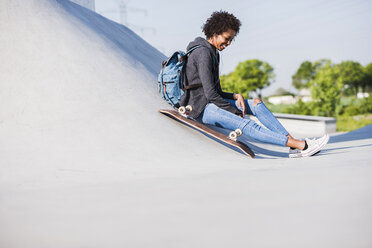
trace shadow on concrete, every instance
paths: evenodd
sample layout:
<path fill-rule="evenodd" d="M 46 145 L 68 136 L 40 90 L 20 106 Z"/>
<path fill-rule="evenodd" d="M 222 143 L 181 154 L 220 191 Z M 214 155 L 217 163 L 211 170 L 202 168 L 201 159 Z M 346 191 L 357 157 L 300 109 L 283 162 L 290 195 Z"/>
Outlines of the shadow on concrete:
<path fill-rule="evenodd" d="M 334 154 L 348 152 L 344 150 L 346 150 L 358 148 L 367 147 L 372 147 L 372 144 L 368 144 L 366 145 L 360 145 L 350 146 L 346 146 L 334 148 L 325 149 L 323 150 L 325 154 Z"/>
<path fill-rule="evenodd" d="M 288 158 L 288 152 L 283 152 L 275 150 L 275 146 L 271 145 L 270 149 L 264 148 L 266 145 L 266 148 L 268 144 L 254 140 L 247 136 L 242 136 L 239 140 L 245 143 L 254 151 L 256 155 L 255 159 L 269 159 Z M 335 136 L 331 136 L 329 143 L 336 143 L 340 142 L 353 141 L 367 139 L 372 139 L 372 124 L 367 126 L 366 126 L 357 130 L 347 133 Z M 348 149 L 366 147 L 372 146 L 372 144 L 368 144 L 364 145 L 346 146 L 341 147 L 326 149 L 322 150 L 321 153 L 314 155 L 317 156 L 322 156 L 328 154 L 334 154 L 346 152 L 344 150 Z M 220 128 L 212 126 L 208 126 L 218 131 L 227 135 L 231 131 Z M 258 146 L 254 144 L 262 144 L 262 146 Z M 265 157 L 269 155 L 271 157 Z"/>
<path fill-rule="evenodd" d="M 273 159 L 288 158 L 288 152 L 284 152 L 275 150 L 275 146 L 270 144 L 271 149 L 265 148 L 268 144 L 254 140 L 248 136 L 242 135 L 244 136 L 239 137 L 239 140 L 249 146 L 253 151 L 256 154 L 255 159 Z M 335 143 L 339 142 L 352 141 L 364 139 L 368 139 L 372 138 L 372 124 L 354 131 L 336 136 L 330 137 L 329 143 Z M 357 148 L 369 146 L 372 146 L 372 144 L 368 145 L 364 145 L 348 146 L 326 149 L 323 150 L 319 153 L 313 156 L 322 156 L 324 155 L 341 153 L 346 152 L 344 150 L 352 148 Z M 235 151 L 244 155 L 239 149 L 233 146 L 227 144 L 217 139 L 188 125 L 191 128 L 221 144 Z M 215 130 L 228 136 L 231 130 L 225 129 L 211 125 L 206 125 Z M 255 144 L 262 144 L 262 146 L 258 146 Z M 178 122 L 183 123 L 177 120 Z"/>
<path fill-rule="evenodd" d="M 288 158 L 288 153 L 286 152 L 282 152 L 274 150 L 270 150 L 256 145 L 255 144 L 259 143 L 257 144 L 268 145 L 265 143 L 254 140 L 247 136 L 244 135 L 238 138 L 241 142 L 243 142 L 244 143 L 251 148 L 254 152 L 256 154 L 255 159 L 273 159 L 284 158 Z M 218 127 L 212 125 L 208 125 L 208 127 L 215 130 L 228 136 L 231 131 L 232 130 L 229 130 Z M 266 156 L 270 156 L 271 157 L 266 157 Z M 226 145 L 223 143 L 222 143 L 222 144 Z"/>
<path fill-rule="evenodd" d="M 372 124 L 369 125 L 354 131 L 339 135 L 335 136 L 331 136 L 330 139 L 329 143 L 334 143 L 359 140 L 367 139 L 371 139 L 372 137 Z"/>

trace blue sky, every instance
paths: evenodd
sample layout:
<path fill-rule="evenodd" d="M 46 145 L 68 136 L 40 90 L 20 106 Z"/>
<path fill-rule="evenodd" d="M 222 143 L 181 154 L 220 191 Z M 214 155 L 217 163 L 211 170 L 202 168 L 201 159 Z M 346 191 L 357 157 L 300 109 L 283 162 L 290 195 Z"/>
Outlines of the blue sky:
<path fill-rule="evenodd" d="M 153 1 L 149 0 L 124 1 L 116 0 L 96 0 L 96 11 L 101 14 L 115 21 L 120 22 L 118 7 L 120 2 L 124 2 L 127 10 L 125 18 L 128 26 L 130 28 L 152 45 L 168 56 L 175 50 L 185 50 L 188 43 L 198 36 L 204 36 L 200 28 L 212 12 L 221 9 L 231 12 L 241 20 L 242 24 L 240 32 L 233 43 L 221 53 L 221 73 L 226 74 L 234 70 L 238 63 L 250 59 L 259 59 L 267 62 L 274 67 L 276 79 L 272 86 L 263 91 L 264 95 L 272 94 L 277 88 L 281 87 L 294 91 L 291 85 L 291 77 L 296 71 L 301 63 L 306 60 L 314 61 L 322 58 L 330 59 L 336 63 L 346 60 L 353 60 L 365 65 L 372 62 L 372 0 L 366 0 L 315 0 L 311 1 L 279 0 L 244 0 L 224 0 L 204 1 L 190 0 L 186 1 L 166 0 Z"/>

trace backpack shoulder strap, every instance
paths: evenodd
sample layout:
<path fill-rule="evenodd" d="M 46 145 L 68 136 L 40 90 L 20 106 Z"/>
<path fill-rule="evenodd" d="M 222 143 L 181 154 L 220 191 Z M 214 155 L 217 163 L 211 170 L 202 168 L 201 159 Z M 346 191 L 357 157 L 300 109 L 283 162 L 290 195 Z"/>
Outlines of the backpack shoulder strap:
<path fill-rule="evenodd" d="M 188 50 L 185 55 L 189 55 L 191 52 L 200 47 L 202 47 L 202 45 L 197 45 L 193 47 Z"/>
<path fill-rule="evenodd" d="M 188 56 L 191 52 L 200 47 L 202 47 L 202 45 L 197 45 L 191 48 L 186 52 L 184 56 Z M 216 64 L 216 59 L 217 61 L 219 60 L 215 58 L 217 57 L 216 56 L 212 54 L 213 65 L 214 67 L 217 63 Z"/>

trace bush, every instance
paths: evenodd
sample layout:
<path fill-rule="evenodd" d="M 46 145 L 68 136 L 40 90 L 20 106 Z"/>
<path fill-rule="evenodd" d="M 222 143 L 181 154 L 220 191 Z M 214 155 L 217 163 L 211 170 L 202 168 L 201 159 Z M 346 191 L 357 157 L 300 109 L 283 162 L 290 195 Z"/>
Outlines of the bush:
<path fill-rule="evenodd" d="M 361 103 L 360 110 L 364 113 L 372 113 L 372 94 L 370 94 L 368 98 L 364 98 Z"/>
<path fill-rule="evenodd" d="M 362 113 L 359 112 L 361 112 L 358 106 L 348 106 L 346 107 L 345 107 L 342 115 L 345 116 L 354 116 Z"/>
<path fill-rule="evenodd" d="M 313 114 L 318 115 L 331 117 L 336 115 L 336 108 L 340 101 L 341 97 L 341 92 L 342 86 L 338 79 L 337 71 L 331 63 L 328 62 L 319 68 L 314 79 L 310 81 L 310 85 L 312 93 L 312 97 L 314 101 L 312 111 Z"/>
<path fill-rule="evenodd" d="M 370 124 L 372 124 L 372 115 L 370 114 L 368 115 L 362 115 L 351 117 L 353 116 L 341 116 L 337 117 L 337 131 L 342 132 L 347 132 L 355 130 Z"/>
<path fill-rule="evenodd" d="M 316 105 L 312 102 L 308 103 L 305 103 L 301 100 L 300 99 L 297 103 L 284 108 L 282 111 L 284 113 L 294 114 L 305 115 L 314 115 L 314 105 Z"/>
<path fill-rule="evenodd" d="M 285 104 L 275 105 L 269 104 L 269 109 L 273 112 L 294 114 L 305 115 L 325 116 L 329 116 L 327 112 L 323 110 L 321 101 L 316 101 L 304 103 L 304 102 L 300 100 L 295 104 L 289 104 L 291 105 Z M 362 99 L 358 99 L 355 97 L 349 97 L 342 99 L 341 103 L 337 105 L 336 110 L 336 116 L 354 116 L 359 115 L 372 114 L 372 95 L 367 98 Z"/>
<path fill-rule="evenodd" d="M 274 104 L 270 103 L 267 99 L 265 100 L 264 98 L 263 102 L 264 100 L 265 105 L 269 108 L 271 112 L 278 113 L 284 113 L 283 110 L 289 106 L 293 105 L 291 104 Z"/>
<path fill-rule="evenodd" d="M 353 116 L 357 115 L 366 114 L 372 113 L 372 95 L 371 95 L 367 98 L 365 98 L 359 101 L 354 101 L 347 106 L 345 105 L 341 106 L 339 111 L 338 112 L 339 115 L 346 116 Z"/>

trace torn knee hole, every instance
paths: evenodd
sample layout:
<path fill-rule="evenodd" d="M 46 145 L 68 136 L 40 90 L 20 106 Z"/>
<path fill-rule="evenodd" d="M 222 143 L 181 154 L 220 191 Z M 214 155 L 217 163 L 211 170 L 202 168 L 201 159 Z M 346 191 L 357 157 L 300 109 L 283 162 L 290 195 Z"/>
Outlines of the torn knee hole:
<path fill-rule="evenodd" d="M 262 100 L 257 98 L 253 100 L 255 101 L 254 102 L 253 106 L 255 106 L 262 102 Z"/>

